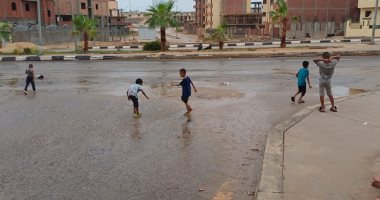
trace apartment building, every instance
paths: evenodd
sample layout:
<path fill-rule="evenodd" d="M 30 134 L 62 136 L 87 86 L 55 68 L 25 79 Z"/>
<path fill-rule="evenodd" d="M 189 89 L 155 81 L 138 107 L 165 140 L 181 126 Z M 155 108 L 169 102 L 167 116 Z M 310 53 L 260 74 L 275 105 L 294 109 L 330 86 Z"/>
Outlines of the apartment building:
<path fill-rule="evenodd" d="M 0 0 L 0 20 L 8 21 L 13 24 L 18 24 L 27 26 L 28 25 L 33 25 L 37 24 L 37 2 L 33 0 Z M 55 24 L 55 17 L 54 0 L 41 0 L 41 14 L 42 26 L 46 25 Z"/>
<path fill-rule="evenodd" d="M 73 23 L 72 22 L 72 16 L 75 15 L 83 15 L 98 19 L 103 25 L 106 18 L 110 15 L 109 2 L 108 0 L 55 0 L 56 2 L 56 7 L 55 5 L 57 21 L 58 25 L 69 24 Z"/>
<path fill-rule="evenodd" d="M 358 0 L 287 0 L 289 12 L 289 16 L 297 16 L 300 20 L 297 22 L 289 23 L 288 30 L 288 37 L 303 37 L 307 36 L 316 37 L 323 37 L 337 35 L 343 35 L 344 31 L 345 22 L 349 19 L 357 20 L 359 17 Z M 279 27 L 274 25 L 270 17 L 270 12 L 274 10 L 276 0 L 263 0 L 263 21 L 264 33 L 275 37 L 279 37 Z"/>
<path fill-rule="evenodd" d="M 371 37 L 372 35 L 372 29 L 374 20 L 375 6 L 375 0 L 359 0 L 358 7 L 360 10 L 360 20 L 358 21 L 348 20 L 346 28 L 345 36 L 348 37 Z M 378 14 L 376 20 L 376 29 L 375 35 L 376 37 L 380 37 L 380 8 L 378 8 Z"/>
<path fill-rule="evenodd" d="M 195 24 L 197 28 L 197 34 L 202 38 L 206 32 L 215 28 L 222 23 L 226 23 L 228 27 L 229 31 L 236 32 L 246 32 L 244 30 L 258 27 L 261 22 L 261 13 L 257 12 L 262 10 L 261 9 L 257 9 L 257 5 L 262 3 L 251 0 L 195 0 Z"/>

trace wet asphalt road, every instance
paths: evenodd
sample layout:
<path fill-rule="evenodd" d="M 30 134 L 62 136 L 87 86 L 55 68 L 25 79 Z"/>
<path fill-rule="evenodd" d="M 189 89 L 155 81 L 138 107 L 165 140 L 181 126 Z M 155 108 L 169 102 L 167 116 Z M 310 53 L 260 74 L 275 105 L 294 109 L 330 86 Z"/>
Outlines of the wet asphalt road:
<path fill-rule="evenodd" d="M 154 199 L 192 200 L 205 199 L 221 200 L 238 199 L 253 199 L 267 133 L 272 127 L 306 106 L 317 103 L 317 68 L 311 64 L 313 88 L 306 97 L 307 105 L 290 104 L 289 98 L 295 91 L 295 74 L 303 58 L 277 58 L 273 59 L 244 59 L 118 62 L 35 62 L 36 73 L 46 76 L 45 81 L 37 81 L 38 95 L 22 95 L 26 63 L 0 63 L 0 199 L 33 200 L 70 199 L 126 199 L 131 200 Z M 380 70 L 378 57 L 347 57 L 339 64 L 333 81 L 335 94 L 343 96 L 380 88 Z M 189 116 L 182 116 L 186 109 L 180 101 L 180 88 L 170 86 L 171 82 L 179 81 L 177 70 L 185 66 L 200 91 L 189 100 L 195 111 Z M 152 100 L 140 99 L 143 116 L 139 118 L 132 117 L 132 107 L 125 97 L 126 88 L 138 77 L 143 78 L 145 90 Z"/>

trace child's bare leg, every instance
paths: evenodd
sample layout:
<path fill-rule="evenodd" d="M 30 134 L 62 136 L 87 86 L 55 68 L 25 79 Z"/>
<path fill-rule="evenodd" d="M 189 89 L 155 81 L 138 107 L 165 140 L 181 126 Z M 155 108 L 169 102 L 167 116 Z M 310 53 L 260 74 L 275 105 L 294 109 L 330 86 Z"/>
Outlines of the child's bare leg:
<path fill-rule="evenodd" d="M 137 107 L 135 108 L 135 112 L 138 116 L 140 113 L 139 112 L 139 108 Z"/>
<path fill-rule="evenodd" d="M 186 103 L 187 113 L 189 113 L 193 110 L 192 109 L 188 103 Z"/>
<path fill-rule="evenodd" d="M 323 108 L 325 107 L 325 103 L 324 96 L 320 96 L 320 101 L 322 109 Z"/>
<path fill-rule="evenodd" d="M 300 102 L 300 100 L 301 102 L 304 96 L 302 95 L 301 95 L 298 101 Z"/>
<path fill-rule="evenodd" d="M 296 97 L 302 92 L 298 91 L 296 91 L 298 92 L 292 97 Z"/>
<path fill-rule="evenodd" d="M 335 107 L 335 103 L 334 98 L 332 95 L 329 95 L 329 97 L 331 104 L 332 107 Z"/>

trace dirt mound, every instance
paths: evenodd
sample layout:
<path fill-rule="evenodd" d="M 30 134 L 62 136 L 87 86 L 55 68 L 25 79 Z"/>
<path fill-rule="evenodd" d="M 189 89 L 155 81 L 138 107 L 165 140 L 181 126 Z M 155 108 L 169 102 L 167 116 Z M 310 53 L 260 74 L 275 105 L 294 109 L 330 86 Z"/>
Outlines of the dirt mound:
<path fill-rule="evenodd" d="M 0 48 L 0 53 L 5 54 L 13 54 L 17 52 L 18 53 L 24 53 L 24 49 L 28 49 L 27 48 L 31 50 L 31 52 L 35 52 L 37 50 L 37 46 L 35 44 L 26 42 L 18 42 L 20 43 L 15 43 L 9 44 L 4 47 L 1 50 Z"/>

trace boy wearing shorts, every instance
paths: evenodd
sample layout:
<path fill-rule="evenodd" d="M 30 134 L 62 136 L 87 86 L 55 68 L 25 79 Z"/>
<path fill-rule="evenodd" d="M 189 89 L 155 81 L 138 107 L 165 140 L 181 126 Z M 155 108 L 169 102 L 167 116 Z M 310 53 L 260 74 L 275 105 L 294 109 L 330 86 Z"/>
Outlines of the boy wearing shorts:
<path fill-rule="evenodd" d="M 139 112 L 139 108 L 138 93 L 141 92 L 149 101 L 149 98 L 143 90 L 142 88 L 143 82 L 143 80 L 139 78 L 138 78 L 135 83 L 130 86 L 127 92 L 128 100 L 133 102 L 134 110 L 134 115 L 138 117 L 141 116 Z"/>
<path fill-rule="evenodd" d="M 300 93 L 301 95 L 298 101 L 299 104 L 304 103 L 303 97 L 305 96 L 307 88 L 306 87 L 306 79 L 310 89 L 312 88 L 312 87 L 310 83 L 309 73 L 308 66 L 309 68 L 309 63 L 308 61 L 304 61 L 303 64 L 303 68 L 299 69 L 299 70 L 296 76 L 298 79 L 298 90 L 295 95 L 291 97 L 291 101 L 295 103 L 295 99 Z"/>
<path fill-rule="evenodd" d="M 187 73 L 186 69 L 183 68 L 179 70 L 179 74 L 182 79 L 182 81 L 176 86 L 182 86 L 182 93 L 181 100 L 185 103 L 187 111 L 185 114 L 190 114 L 192 110 L 192 109 L 188 103 L 189 99 L 191 95 L 191 87 L 193 87 L 195 92 L 197 92 L 197 90 L 191 79 L 186 75 Z"/>
<path fill-rule="evenodd" d="M 319 68 L 320 76 L 319 82 L 319 86 L 320 100 L 321 106 L 319 109 L 320 112 L 325 112 L 325 104 L 324 100 L 325 96 L 325 91 L 326 91 L 331 103 L 331 106 L 330 111 L 335 112 L 337 112 L 337 108 L 335 105 L 334 98 L 332 94 L 331 80 L 334 73 L 335 68 L 341 57 L 339 55 L 335 56 L 330 56 L 332 55 L 328 52 L 324 52 L 321 58 L 316 58 L 313 60 Z"/>

